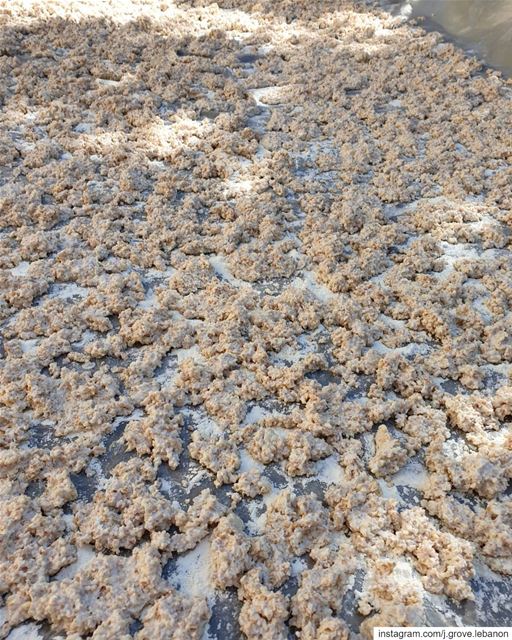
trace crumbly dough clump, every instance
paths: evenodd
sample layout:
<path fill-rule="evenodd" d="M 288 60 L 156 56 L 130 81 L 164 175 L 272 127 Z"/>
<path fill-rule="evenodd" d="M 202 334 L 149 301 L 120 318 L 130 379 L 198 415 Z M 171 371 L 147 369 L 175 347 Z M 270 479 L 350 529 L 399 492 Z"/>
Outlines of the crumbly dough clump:
<path fill-rule="evenodd" d="M 384 12 L 373 0 L 218 0 L 217 4 L 197 0 L 0 0 L 0 476 L 0 638 L 26 622 L 72 640 L 225 638 L 226 629 L 250 639 L 344 640 L 358 633 L 370 638 L 373 626 L 430 624 L 428 611 L 475 598 L 475 617 L 487 627 L 473 580 L 508 584 L 512 570 L 512 260 L 512 95 L 510 81 L 414 23 Z"/>

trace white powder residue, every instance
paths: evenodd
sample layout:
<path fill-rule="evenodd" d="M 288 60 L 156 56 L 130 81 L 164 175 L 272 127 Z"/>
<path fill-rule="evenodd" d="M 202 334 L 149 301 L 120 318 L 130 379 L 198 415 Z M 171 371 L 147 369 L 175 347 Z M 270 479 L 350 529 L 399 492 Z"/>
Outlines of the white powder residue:
<path fill-rule="evenodd" d="M 282 87 L 276 86 L 268 86 L 248 90 L 248 92 L 253 98 L 258 106 L 262 106 L 265 107 L 270 104 L 276 104 L 280 102 L 282 94 Z"/>
<path fill-rule="evenodd" d="M 72 578 L 92 560 L 97 555 L 95 552 L 93 547 L 89 545 L 85 545 L 77 548 L 77 560 L 71 564 L 63 568 L 57 575 L 58 580 L 69 578 Z"/>
<path fill-rule="evenodd" d="M 308 341 L 307 336 L 299 336 L 297 340 L 297 344 L 293 346 L 291 345 L 285 345 L 277 354 L 273 355 L 272 360 L 278 362 L 283 360 L 287 362 L 294 363 L 300 362 L 307 354 L 317 352 L 317 345 Z"/>
<path fill-rule="evenodd" d="M 295 278 L 291 284 L 296 287 L 302 289 L 306 289 L 313 293 L 318 300 L 325 303 L 335 298 L 337 296 L 325 286 L 317 282 L 316 277 L 313 271 L 304 271 L 301 277 Z"/>
<path fill-rule="evenodd" d="M 94 476 L 96 483 L 96 489 L 102 489 L 106 485 L 107 479 L 103 471 L 100 461 L 97 459 L 92 459 L 89 463 L 87 469 L 88 473 L 86 474 Z"/>
<path fill-rule="evenodd" d="M 193 471 L 187 479 L 182 483 L 188 493 L 190 493 L 194 486 L 198 485 L 202 480 L 210 476 L 209 472 L 205 468 L 201 468 L 196 471 Z"/>
<path fill-rule="evenodd" d="M 28 339 L 26 340 L 20 340 L 20 345 L 23 352 L 28 354 L 33 353 L 36 349 L 39 342 L 39 339 Z"/>
<path fill-rule="evenodd" d="M 146 310 L 155 308 L 158 304 L 158 299 L 153 289 L 149 289 L 144 300 L 140 301 L 137 306 L 142 309 Z"/>
<path fill-rule="evenodd" d="M 72 343 L 74 347 L 81 348 L 83 347 L 88 343 L 95 339 L 95 335 L 92 331 L 86 330 L 82 335 L 81 340 L 73 343 Z"/>
<path fill-rule="evenodd" d="M 389 484 L 383 479 L 378 479 L 377 481 L 381 490 L 382 497 L 386 499 L 393 499 L 399 502 L 402 501 L 398 493 L 396 486 Z"/>
<path fill-rule="evenodd" d="M 192 358 L 195 361 L 204 363 L 205 361 L 197 345 L 193 345 L 192 347 L 186 348 L 180 348 L 172 350 L 172 355 L 176 355 L 178 364 L 184 361 L 184 360 Z"/>
<path fill-rule="evenodd" d="M 344 475 L 343 470 L 339 464 L 336 456 L 330 456 L 316 463 L 316 472 L 315 477 L 322 482 L 329 484 L 340 484 L 344 479 Z"/>
<path fill-rule="evenodd" d="M 6 638 L 6 640 L 42 640 L 42 637 L 39 632 L 39 626 L 33 623 L 29 623 L 27 624 L 23 624 L 19 626 L 12 630 Z"/>
<path fill-rule="evenodd" d="M 253 181 L 249 179 L 240 177 L 235 175 L 235 176 L 230 178 L 226 180 L 225 185 L 225 192 L 227 197 L 234 196 L 238 193 L 247 192 L 251 191 L 253 188 Z"/>
<path fill-rule="evenodd" d="M 222 430 L 216 422 L 208 416 L 192 408 L 187 407 L 181 412 L 185 415 L 190 416 L 197 431 L 206 436 L 209 436 L 222 433 Z"/>
<path fill-rule="evenodd" d="M 291 576 L 298 576 L 307 568 L 307 564 L 305 560 L 301 557 L 295 557 L 292 561 L 290 565 L 291 571 Z"/>
<path fill-rule="evenodd" d="M 213 255 L 209 257 L 209 261 L 215 272 L 219 276 L 230 284 L 237 287 L 250 286 L 245 281 L 240 280 L 233 276 L 225 260 L 222 256 L 218 255 Z"/>
<path fill-rule="evenodd" d="M 169 580 L 173 586 L 180 590 L 184 595 L 192 597 L 197 596 L 206 597 L 210 603 L 214 595 L 214 588 L 211 583 L 209 577 L 210 555 L 210 545 L 209 540 L 204 540 L 192 550 L 179 556 L 176 560 L 176 566 Z"/>
<path fill-rule="evenodd" d="M 14 268 L 10 270 L 10 272 L 13 276 L 22 277 L 26 275 L 30 266 L 30 262 L 26 261 L 22 261 Z"/>
<path fill-rule="evenodd" d="M 173 267 L 168 267 L 164 270 L 154 268 L 146 269 L 144 275 L 147 280 L 161 280 L 166 279 L 170 277 L 177 272 L 177 269 Z M 162 162 L 154 161 L 150 164 L 164 168 L 165 166 Z"/>
<path fill-rule="evenodd" d="M 254 469 L 262 470 L 264 467 L 264 465 L 255 460 L 245 449 L 241 448 L 239 451 L 240 460 L 240 464 L 239 471 L 241 473 L 250 471 Z"/>
<path fill-rule="evenodd" d="M 87 296 L 88 292 L 86 288 L 80 286 L 75 283 L 68 283 L 64 284 L 54 284 L 50 296 L 51 297 L 56 297 L 66 299 L 70 298 L 77 297 L 83 298 Z"/>
<path fill-rule="evenodd" d="M 243 422 L 243 427 L 257 422 L 263 419 L 263 418 L 272 414 L 272 412 L 261 406 L 255 405 L 248 411 Z"/>
<path fill-rule="evenodd" d="M 196 344 L 188 348 L 178 348 L 171 351 L 169 355 L 174 356 L 176 360 L 172 359 L 164 368 L 165 369 L 154 378 L 162 385 L 173 385 L 178 374 L 178 365 L 187 359 L 191 359 L 199 363 L 205 363 L 205 360 Z"/>
<path fill-rule="evenodd" d="M 425 468 L 417 461 L 412 461 L 407 464 L 399 471 L 394 475 L 393 480 L 394 484 L 400 486 L 405 486 L 421 490 L 423 489 L 428 478 L 428 474 Z"/>
<path fill-rule="evenodd" d="M 274 502 L 276 498 L 283 488 L 274 486 L 272 485 L 271 491 L 263 495 L 261 501 L 251 501 L 247 506 L 250 517 L 249 521 L 245 525 L 248 532 L 254 535 L 260 535 L 264 530 L 266 522 L 266 511 L 270 505 Z"/>
<path fill-rule="evenodd" d="M 377 341 L 372 344 L 372 348 L 379 353 L 385 354 L 390 353 L 399 353 L 405 356 L 411 356 L 419 354 L 423 355 L 427 355 L 430 350 L 429 344 L 411 342 L 406 345 L 402 347 L 396 347 L 392 348 L 388 347 L 380 342 L 381 341 Z"/>

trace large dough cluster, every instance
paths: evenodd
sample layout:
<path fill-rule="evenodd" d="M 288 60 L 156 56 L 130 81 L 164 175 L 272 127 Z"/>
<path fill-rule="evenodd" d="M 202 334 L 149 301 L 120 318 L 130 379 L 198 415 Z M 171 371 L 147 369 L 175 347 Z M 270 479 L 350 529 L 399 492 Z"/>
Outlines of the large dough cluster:
<path fill-rule="evenodd" d="M 434 34 L 382 12 L 368 0 L 200 0 L 189 3 L 149 0 L 0 0 L 0 330 L 0 638 L 21 624 L 72 640 L 197 640 L 201 638 L 265 640 L 336 640 L 371 635 L 374 625 L 429 625 L 428 607 L 476 601 L 476 612 L 488 625 L 474 589 L 476 577 L 509 584 L 512 573 L 512 258 L 512 85 Z"/>

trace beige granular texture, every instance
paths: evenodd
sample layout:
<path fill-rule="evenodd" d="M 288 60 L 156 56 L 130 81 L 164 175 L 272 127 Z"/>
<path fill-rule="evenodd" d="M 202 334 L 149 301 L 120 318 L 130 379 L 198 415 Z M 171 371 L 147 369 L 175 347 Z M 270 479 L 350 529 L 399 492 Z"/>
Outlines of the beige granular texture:
<path fill-rule="evenodd" d="M 423 626 L 425 622 L 421 591 L 410 577 L 401 575 L 396 563 L 392 560 L 386 559 L 381 559 L 370 566 L 368 581 L 365 592 L 365 597 L 360 600 L 358 609 L 361 614 L 366 615 L 375 612 L 364 620 L 360 629 L 364 638 L 373 638 L 373 626 L 396 626 L 400 627 L 417 626 Z"/>
<path fill-rule="evenodd" d="M 261 581 L 261 575 L 258 569 L 252 569 L 245 574 L 241 581 L 241 585 L 238 593 L 243 602 L 240 613 L 240 629 L 249 640 L 262 640 L 266 638 L 276 638 L 276 640 L 283 640 L 287 637 L 285 622 L 289 615 L 287 605 L 287 598 L 280 593 L 269 590 Z"/>
<path fill-rule="evenodd" d="M 225 638 L 225 628 L 253 640 L 283 640 L 293 633 L 303 640 L 341 640 L 358 633 L 369 638 L 375 625 L 422 625 L 436 603 L 479 601 L 472 580 L 482 565 L 495 582 L 512 575 L 512 367 L 512 86 L 435 34 L 387 15 L 365 0 L 229 0 L 182 3 L 135 0 L 0 0 L 0 323 L 0 638 L 27 620 L 73 640 Z"/>
<path fill-rule="evenodd" d="M 137 640 L 199 640 L 209 616 L 208 606 L 203 598 L 188 599 L 173 590 L 167 595 L 162 596 L 141 616 L 141 620 L 145 627 L 134 635 Z"/>
<path fill-rule="evenodd" d="M 310 556 L 314 561 L 314 566 L 310 569 L 303 571 L 297 592 L 292 599 L 291 607 L 292 611 L 292 624 L 302 630 L 302 637 L 310 639 L 348 638 L 348 630 L 342 620 L 337 617 L 341 608 L 342 597 L 346 589 L 348 578 L 355 569 L 354 559 L 350 557 L 350 548 L 333 544 L 313 549 Z"/>
<path fill-rule="evenodd" d="M 391 475 L 397 472 L 406 462 L 408 455 L 407 449 L 395 438 L 390 435 L 389 431 L 385 425 L 380 425 L 376 433 L 374 441 L 375 447 L 375 455 L 370 459 L 368 467 L 375 476 L 379 477 Z"/>
<path fill-rule="evenodd" d="M 224 589 L 230 586 L 238 586 L 240 577 L 250 568 L 252 563 L 249 551 L 251 546 L 249 537 L 244 534 L 242 521 L 235 514 L 230 514 L 220 520 L 212 535 L 211 544 L 211 552 L 210 571 L 212 582 L 217 586 Z"/>

